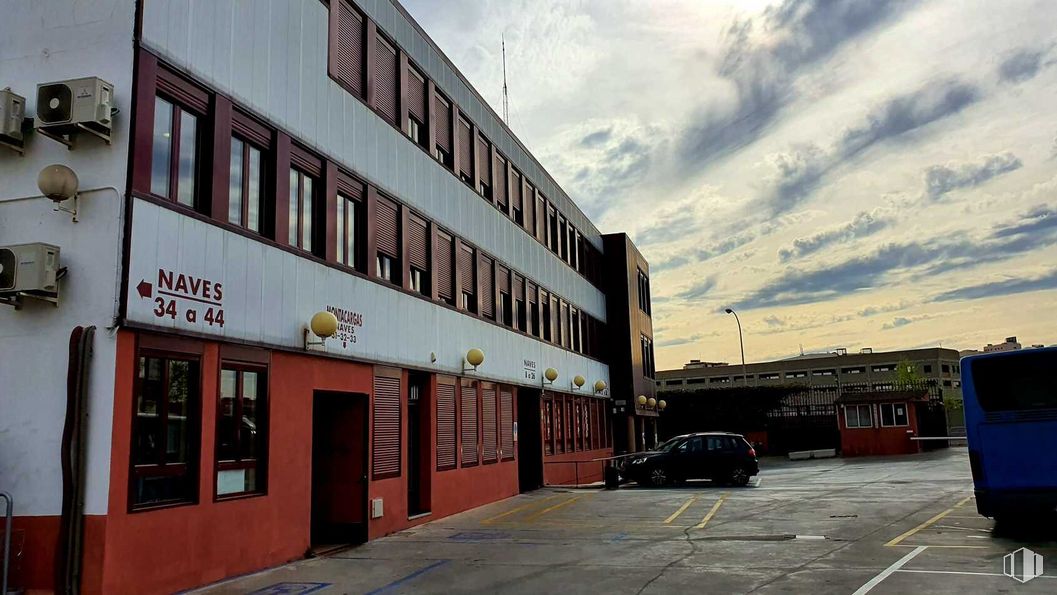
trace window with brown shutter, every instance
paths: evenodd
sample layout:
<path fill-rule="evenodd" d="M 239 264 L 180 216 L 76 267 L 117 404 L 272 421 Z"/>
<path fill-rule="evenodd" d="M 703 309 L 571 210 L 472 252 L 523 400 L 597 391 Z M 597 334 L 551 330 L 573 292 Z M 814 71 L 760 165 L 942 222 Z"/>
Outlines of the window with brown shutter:
<path fill-rule="evenodd" d="M 496 392 L 495 386 L 490 384 L 482 384 L 482 395 L 483 459 L 485 463 L 498 461 L 497 411 Z"/>
<path fill-rule="evenodd" d="M 547 231 L 546 202 L 545 197 L 537 191 L 535 193 L 535 202 L 536 206 L 535 210 L 536 222 L 536 239 L 547 246 Z"/>
<path fill-rule="evenodd" d="M 399 476 L 401 471 L 400 416 L 400 381 L 399 377 L 374 376 L 374 396 L 372 434 L 373 438 L 372 455 L 373 480 Z"/>
<path fill-rule="evenodd" d="M 522 177 L 512 166 L 510 169 L 510 179 L 509 186 L 511 194 L 510 198 L 513 221 L 520 226 L 524 226 L 524 207 Z"/>
<path fill-rule="evenodd" d="M 469 184 L 474 188 L 472 159 L 473 153 L 473 138 L 472 129 L 469 123 L 461 117 L 458 119 L 457 136 L 457 148 L 459 160 L 459 176 L 462 181 Z"/>
<path fill-rule="evenodd" d="M 555 413 L 553 400 L 549 395 L 545 395 L 541 401 L 541 414 L 543 422 L 543 431 L 544 451 L 545 455 L 551 455 L 554 451 L 555 423 Z"/>
<path fill-rule="evenodd" d="M 536 222 L 537 222 L 536 213 L 536 204 L 535 191 L 526 176 L 522 180 L 522 195 L 524 215 L 524 227 L 530 236 L 537 237 Z"/>
<path fill-rule="evenodd" d="M 428 223 L 423 219 L 412 214 L 409 218 L 408 239 L 408 257 L 410 269 L 410 289 L 426 296 L 431 295 L 429 277 L 430 268 L 429 242 L 429 234 Z"/>
<path fill-rule="evenodd" d="M 563 301 L 560 303 L 559 318 L 560 326 L 558 343 L 567 348 L 570 346 L 569 317 L 569 305 Z"/>
<path fill-rule="evenodd" d="M 513 276 L 513 286 L 512 290 L 513 298 L 513 317 L 516 329 L 522 332 L 527 332 L 529 315 L 525 299 L 525 279 L 515 273 Z"/>
<path fill-rule="evenodd" d="M 363 199 L 364 195 L 363 184 L 347 175 L 339 172 L 338 179 L 336 210 L 336 231 L 335 236 L 336 248 L 335 253 L 337 262 L 355 269 L 362 271 L 364 266 L 365 236 L 363 227 L 364 217 Z"/>
<path fill-rule="evenodd" d="M 484 317 L 495 320 L 495 300 L 494 277 L 494 260 L 482 254 L 479 254 L 479 264 L 478 277 L 481 285 L 479 301 L 481 309 L 481 313 Z"/>
<path fill-rule="evenodd" d="M 513 392 L 511 387 L 505 386 L 500 386 L 500 403 L 499 407 L 500 423 L 500 456 L 501 460 L 512 460 L 515 456 L 514 452 L 513 422 Z"/>
<path fill-rule="evenodd" d="M 360 97 L 364 95 L 364 19 L 348 0 L 335 0 L 331 2 L 330 27 L 330 42 L 328 65 L 329 75 L 350 92 Z"/>
<path fill-rule="evenodd" d="M 453 274 L 455 257 L 453 236 L 444 232 L 438 232 L 437 239 L 436 272 L 439 298 L 451 305 L 455 305 L 454 294 L 454 278 Z"/>
<path fill-rule="evenodd" d="M 477 466 L 479 457 L 478 442 L 479 438 L 478 407 L 477 387 L 474 381 L 463 379 L 461 388 L 460 413 L 461 433 L 461 467 Z"/>
<path fill-rule="evenodd" d="M 408 109 L 407 134 L 415 143 L 425 147 L 428 140 L 426 96 L 426 86 L 425 77 L 412 67 L 409 66 L 407 76 L 408 83 L 404 91 L 404 96 Z"/>
<path fill-rule="evenodd" d="M 466 311 L 474 313 L 478 312 L 475 281 L 476 277 L 476 260 L 473 248 L 465 244 L 460 247 L 458 258 L 458 272 L 460 280 L 461 290 L 461 308 Z"/>
<path fill-rule="evenodd" d="M 540 327 L 540 332 L 539 336 L 545 341 L 552 342 L 553 332 L 553 327 L 551 301 L 547 293 L 541 289 L 539 293 Z"/>
<path fill-rule="evenodd" d="M 399 125 L 397 93 L 398 87 L 398 59 L 396 50 L 380 36 L 375 38 L 374 73 L 374 107 L 386 120 L 395 125 Z"/>
<path fill-rule="evenodd" d="M 501 157 L 497 153 L 493 161 L 493 182 L 494 190 L 493 192 L 497 206 L 500 210 L 506 213 L 508 209 L 507 190 L 507 161 Z"/>
<path fill-rule="evenodd" d="M 436 143 L 434 154 L 437 159 L 451 170 L 453 164 L 452 113 L 451 104 L 438 93 L 433 97 L 434 107 L 434 118 L 436 130 Z"/>
<path fill-rule="evenodd" d="M 528 325 L 530 334 L 536 337 L 541 337 L 541 316 L 537 292 L 537 286 L 533 283 L 526 281 L 526 297 L 528 304 Z"/>
<path fill-rule="evenodd" d="M 496 265 L 496 282 L 499 294 L 499 300 L 497 316 L 497 320 L 506 326 L 510 327 L 514 327 L 514 314 L 513 297 L 511 292 L 510 277 L 510 270 L 500 265 Z"/>
<path fill-rule="evenodd" d="M 490 201 L 492 200 L 492 178 L 491 165 L 492 161 L 491 156 L 491 145 L 484 136 L 479 134 L 476 140 L 476 147 L 477 177 L 479 185 L 478 190 L 482 197 Z"/>
<path fill-rule="evenodd" d="M 456 387 L 454 383 L 443 382 L 438 377 L 437 392 L 437 470 L 440 471 L 454 468 L 456 464 Z"/>
<path fill-rule="evenodd" d="M 375 212 L 375 220 L 376 254 L 377 264 L 376 273 L 378 277 L 396 284 L 400 278 L 399 267 L 400 246 L 399 241 L 399 210 L 396 204 L 379 196 L 376 201 Z"/>

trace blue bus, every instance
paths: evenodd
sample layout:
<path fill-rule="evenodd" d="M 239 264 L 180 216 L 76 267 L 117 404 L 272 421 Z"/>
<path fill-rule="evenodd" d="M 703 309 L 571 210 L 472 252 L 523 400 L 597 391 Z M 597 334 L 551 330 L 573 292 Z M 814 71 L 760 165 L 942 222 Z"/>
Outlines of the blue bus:
<path fill-rule="evenodd" d="M 969 454 L 978 512 L 982 515 L 998 519 L 1051 513 L 1057 510 L 1057 348 L 1037 348 L 1033 349 L 972 355 L 961 360 L 962 387 Z"/>

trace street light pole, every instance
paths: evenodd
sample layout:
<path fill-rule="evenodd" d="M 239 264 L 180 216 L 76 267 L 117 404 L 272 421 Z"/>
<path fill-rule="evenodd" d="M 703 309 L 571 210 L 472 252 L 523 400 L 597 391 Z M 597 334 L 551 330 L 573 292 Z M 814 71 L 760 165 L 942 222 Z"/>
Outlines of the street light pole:
<path fill-rule="evenodd" d="M 742 329 L 739 318 L 736 312 L 730 308 L 726 308 L 725 312 L 734 315 L 736 320 L 739 332 L 739 340 L 741 352 L 741 357 L 743 373 L 743 382 L 746 389 L 748 385 L 747 378 L 747 370 L 744 351 L 744 345 Z"/>

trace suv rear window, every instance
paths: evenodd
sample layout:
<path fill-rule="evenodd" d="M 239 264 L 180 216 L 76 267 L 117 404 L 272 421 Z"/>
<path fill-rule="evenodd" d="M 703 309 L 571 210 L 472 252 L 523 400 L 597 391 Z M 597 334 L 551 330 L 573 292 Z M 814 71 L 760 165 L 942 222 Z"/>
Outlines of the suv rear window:
<path fill-rule="evenodd" d="M 978 402 L 985 412 L 1049 409 L 1057 409 L 1057 351 L 1042 351 L 1034 353 L 1020 351 L 1012 355 L 979 359 L 972 364 L 972 378 Z"/>

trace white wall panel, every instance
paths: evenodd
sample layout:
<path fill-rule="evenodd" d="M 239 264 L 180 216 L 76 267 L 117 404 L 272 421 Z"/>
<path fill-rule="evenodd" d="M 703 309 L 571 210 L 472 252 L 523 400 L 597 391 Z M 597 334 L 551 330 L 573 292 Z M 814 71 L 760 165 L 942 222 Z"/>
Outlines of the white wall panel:
<path fill-rule="evenodd" d="M 126 0 L 44 0 L 4 3 L 4 17 L 0 21 L 0 88 L 8 87 L 27 98 L 27 117 L 35 116 L 36 84 L 95 75 L 114 85 L 117 109 L 111 145 L 82 136 L 73 150 L 33 132 L 27 133 L 25 157 L 0 148 L 0 245 L 45 242 L 61 247 L 61 262 L 70 272 L 61 282 L 62 302 L 58 308 L 42 303 L 29 303 L 20 311 L 0 305 L 0 489 L 13 494 L 16 515 L 59 515 L 61 503 L 60 445 L 66 404 L 66 376 L 70 333 L 74 327 L 95 325 L 94 354 L 89 373 L 89 413 L 86 500 L 87 514 L 107 513 L 114 387 L 115 339 L 107 329 L 114 322 L 120 262 L 122 192 L 126 179 L 132 77 L 134 6 Z M 79 222 L 75 224 L 67 214 L 53 212 L 53 203 L 38 194 L 37 173 L 50 163 L 66 164 L 79 175 L 81 193 Z"/>
<path fill-rule="evenodd" d="M 606 320 L 604 294 L 478 196 L 327 76 L 327 8 L 317 0 L 250 2 L 246 0 L 179 0 L 170 2 L 146 2 L 144 8 L 143 43 L 164 58 L 196 76 L 352 170 L 542 284 L 600 320 Z M 463 107 L 498 145 L 596 246 L 602 249 L 597 230 L 528 156 L 518 148 L 492 115 L 425 40 L 387 0 L 364 3 L 364 10 L 397 39 L 412 56 Z M 461 92 L 453 91 L 451 85 L 462 88 Z"/>
<path fill-rule="evenodd" d="M 332 337 L 327 343 L 327 352 L 352 358 L 459 374 L 463 355 L 472 347 L 484 349 L 487 358 L 478 375 L 493 380 L 535 386 L 539 383 L 524 380 L 524 359 L 536 362 L 537 371 L 553 366 L 562 374 L 555 386 L 565 390 L 571 378 L 580 373 L 592 383 L 599 378 L 609 383 L 608 367 L 599 362 L 381 285 L 197 220 L 146 201 L 135 200 L 128 295 L 128 321 L 167 329 L 200 333 L 230 339 L 302 350 L 302 330 L 315 312 L 335 307 L 362 314 L 363 325 L 354 328 L 355 343 Z M 159 271 L 222 284 L 222 299 L 214 305 L 160 294 Z M 164 306 L 175 299 L 177 317 L 154 314 L 160 298 Z M 205 315 L 209 309 L 223 309 L 224 325 L 208 324 Z M 151 297 L 140 297 L 136 287 L 142 279 L 153 285 Z M 188 311 L 195 311 L 196 321 L 188 321 Z M 436 353 L 437 361 L 431 363 L 431 353 Z"/>

